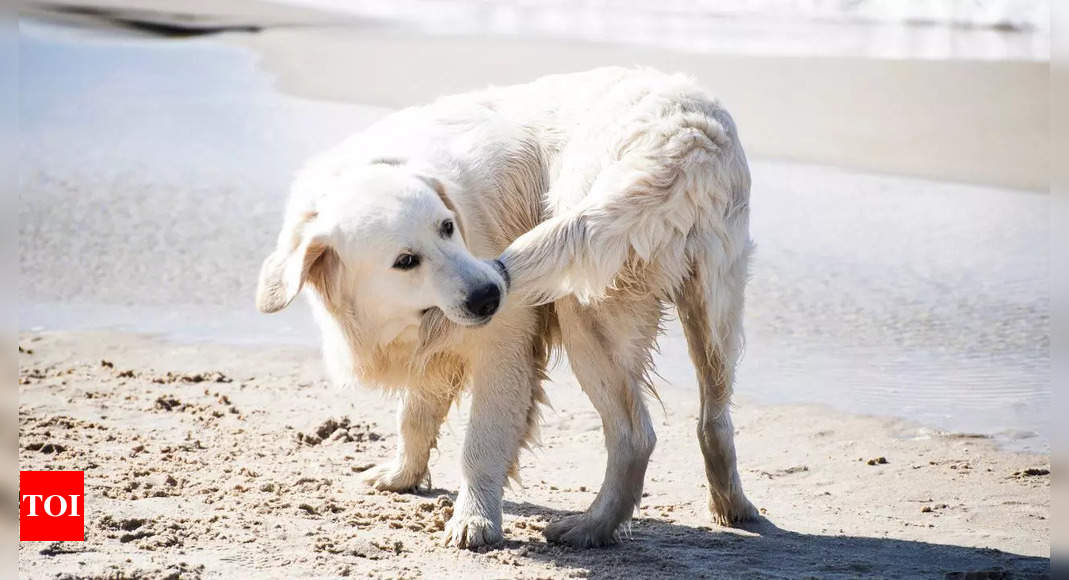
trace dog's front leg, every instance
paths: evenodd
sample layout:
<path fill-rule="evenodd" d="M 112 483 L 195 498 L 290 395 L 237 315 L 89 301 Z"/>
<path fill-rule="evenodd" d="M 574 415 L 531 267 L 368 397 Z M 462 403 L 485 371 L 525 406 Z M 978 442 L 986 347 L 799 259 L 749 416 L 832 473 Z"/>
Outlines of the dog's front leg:
<path fill-rule="evenodd" d="M 367 483 L 377 489 L 402 492 L 412 490 L 428 479 L 428 462 L 431 450 L 435 447 L 440 426 L 447 414 L 455 392 L 433 392 L 425 393 L 413 389 L 403 395 L 398 408 L 399 442 L 395 459 L 391 462 L 379 465 L 367 471 L 364 478 Z"/>
<path fill-rule="evenodd" d="M 529 409 L 536 403 L 534 394 L 537 381 L 530 359 L 528 340 L 502 338 L 497 347 L 483 354 L 473 366 L 472 398 L 469 424 L 464 445 L 461 484 L 454 507 L 454 513 L 445 530 L 445 543 L 467 549 L 502 541 L 502 495 L 507 476 L 515 462 L 524 436 L 528 432 L 527 423 L 531 416 Z M 522 345 L 528 349 L 515 348 Z"/>

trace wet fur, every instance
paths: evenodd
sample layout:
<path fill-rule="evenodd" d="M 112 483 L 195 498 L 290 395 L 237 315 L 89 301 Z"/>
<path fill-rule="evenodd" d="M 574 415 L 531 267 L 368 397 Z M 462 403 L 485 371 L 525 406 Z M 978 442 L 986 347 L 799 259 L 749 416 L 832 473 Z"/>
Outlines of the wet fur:
<path fill-rule="evenodd" d="M 430 105 L 398 112 L 311 162 L 295 184 L 276 252 L 265 261 L 257 298 L 260 309 L 271 312 L 287 305 L 303 282 L 313 289 L 309 297 L 324 335 L 324 354 L 329 374 L 339 382 L 376 385 L 402 393 L 398 416 L 401 441 L 395 461 L 370 471 L 368 481 L 378 489 L 409 490 L 427 479 L 427 457 L 450 405 L 464 389 L 472 393 L 472 410 L 462 463 L 463 481 L 444 541 L 466 548 L 501 541 L 501 488 L 516 469 L 519 450 L 536 442 L 545 373 L 555 350 L 564 347 L 580 384 L 602 417 L 608 457 L 603 487 L 586 513 L 553 523 L 544 531 L 549 540 L 585 547 L 614 543 L 640 501 L 646 466 L 657 441 L 645 400 L 653 394 L 651 355 L 666 308 L 677 307 L 698 377 L 702 412 L 697 428 L 710 488 L 709 506 L 716 522 L 730 524 L 757 516 L 738 479 L 729 407 L 735 364 L 741 350 L 743 294 L 751 245 L 748 232 L 750 177 L 732 117 L 688 78 L 639 69 L 608 68 L 579 74 L 546 77 L 533 83 L 444 98 Z M 389 302 L 368 307 L 344 253 L 316 234 L 325 195 L 345 174 L 390 170 L 417 177 L 453 215 L 469 256 L 492 263 L 510 294 L 489 325 L 477 328 L 458 325 L 439 307 L 429 308 L 402 333 L 383 337 L 381 318 L 392 312 Z M 345 195 L 389 196 L 390 190 Z"/>

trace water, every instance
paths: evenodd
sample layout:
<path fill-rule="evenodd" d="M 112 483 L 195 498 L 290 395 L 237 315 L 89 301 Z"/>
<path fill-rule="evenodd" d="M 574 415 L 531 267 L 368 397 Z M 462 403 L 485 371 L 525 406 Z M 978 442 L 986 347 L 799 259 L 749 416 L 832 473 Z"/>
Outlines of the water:
<path fill-rule="evenodd" d="M 1050 51 L 1050 3 L 1046 0 L 662 0 L 654 3 L 644 0 L 552 0 L 536 2 L 517 0 L 285 0 L 287 4 L 309 6 L 415 28 L 434 34 L 493 35 L 633 44 L 693 52 L 788 56 L 851 56 L 887 58 L 1027 60 L 1048 60 Z"/>
<path fill-rule="evenodd" d="M 252 302 L 258 268 L 277 234 L 288 177 L 306 157 L 387 113 L 384 109 L 309 101 L 278 94 L 249 51 L 209 40 L 155 40 L 80 34 L 28 22 L 23 31 L 21 89 L 22 190 L 19 205 L 20 329 L 106 329 L 160 334 L 178 340 L 315 344 L 317 334 L 303 304 L 277 317 L 256 314 Z M 746 351 L 736 389 L 744 400 L 821 403 L 850 411 L 908 417 L 937 428 L 994 435 L 1012 446 L 1045 451 L 1050 400 L 1047 259 L 1049 197 L 1015 191 L 846 172 L 833 168 L 755 159 L 752 228 L 758 246 L 748 296 Z M 666 388 L 693 388 L 693 375 L 677 323 L 671 323 L 657 363 Z"/>

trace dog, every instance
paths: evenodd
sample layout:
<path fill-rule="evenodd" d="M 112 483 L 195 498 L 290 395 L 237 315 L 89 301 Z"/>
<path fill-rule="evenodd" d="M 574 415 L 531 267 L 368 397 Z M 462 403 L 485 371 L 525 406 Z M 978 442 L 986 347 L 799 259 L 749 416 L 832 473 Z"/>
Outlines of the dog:
<path fill-rule="evenodd" d="M 738 478 L 729 406 L 735 366 L 741 349 L 743 305 L 749 255 L 749 168 L 732 116 L 688 78 L 647 69 L 605 68 L 582 73 L 547 76 L 530 83 L 440 98 L 430 105 L 400 110 L 310 161 L 294 178 L 276 249 L 263 262 L 257 292 L 258 309 L 271 313 L 288 306 L 304 286 L 321 332 L 326 370 L 335 383 L 379 386 L 399 392 L 399 444 L 394 461 L 368 471 L 367 481 L 379 490 L 411 491 L 427 478 L 429 455 L 448 410 L 463 390 L 471 393 L 471 417 L 463 447 L 462 482 L 443 541 L 465 549 L 502 541 L 502 489 L 516 469 L 519 451 L 536 441 L 545 374 L 552 353 L 563 346 L 576 377 L 602 418 L 608 458 L 602 489 L 585 513 L 555 521 L 543 531 L 548 540 L 580 547 L 614 544 L 640 502 L 646 467 L 657 440 L 645 400 L 651 394 L 651 354 L 667 307 L 677 308 L 697 376 L 701 406 L 697 429 L 710 491 L 708 503 L 714 521 L 726 525 L 758 517 Z"/>

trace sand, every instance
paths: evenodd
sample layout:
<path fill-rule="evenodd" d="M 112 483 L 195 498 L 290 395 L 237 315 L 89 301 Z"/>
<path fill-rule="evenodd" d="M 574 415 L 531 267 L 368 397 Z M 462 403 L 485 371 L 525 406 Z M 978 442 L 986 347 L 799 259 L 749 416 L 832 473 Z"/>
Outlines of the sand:
<path fill-rule="evenodd" d="M 733 112 L 749 154 L 875 171 L 1040 191 L 1048 191 L 1049 69 L 1046 63 L 1019 61 L 933 61 L 838 57 L 812 58 L 692 53 L 631 46 L 516 38 L 430 35 L 387 29 L 341 27 L 324 29 L 275 29 L 256 35 L 232 35 L 233 40 L 254 48 L 263 58 L 262 67 L 278 76 L 279 87 L 291 94 L 392 107 L 420 104 L 440 95 L 493 85 L 524 82 L 543 74 L 579 71 L 606 65 L 640 65 L 693 75 Z"/>
<path fill-rule="evenodd" d="M 541 448 L 521 456 L 521 483 L 506 491 L 504 546 L 472 552 L 439 546 L 458 483 L 458 456 L 465 418 L 464 406 L 452 413 L 431 462 L 432 486 L 415 494 L 378 493 L 363 485 L 360 471 L 391 456 L 395 440 L 392 400 L 372 390 L 340 391 L 324 384 L 315 352 L 293 347 L 240 348 L 206 344 L 176 344 L 138 335 L 53 332 L 20 336 L 19 468 L 78 469 L 87 471 L 86 543 L 20 543 L 18 572 L 25 577 L 181 576 L 520 577 L 772 577 L 941 576 L 983 571 L 1010 571 L 1016 578 L 1043 577 L 1049 568 L 1050 465 L 1047 456 L 1005 452 L 985 438 L 937 434 L 902 421 L 846 415 L 818 407 L 736 404 L 739 467 L 748 493 L 766 519 L 741 530 L 712 526 L 705 510 L 706 488 L 694 432 L 697 394 L 679 389 L 663 391 L 664 412 L 654 404 L 659 441 L 649 469 L 642 506 L 620 546 L 584 551 L 545 544 L 539 532 L 550 521 L 586 507 L 598 488 L 604 463 L 598 417 L 565 369 L 554 371 Z"/>

